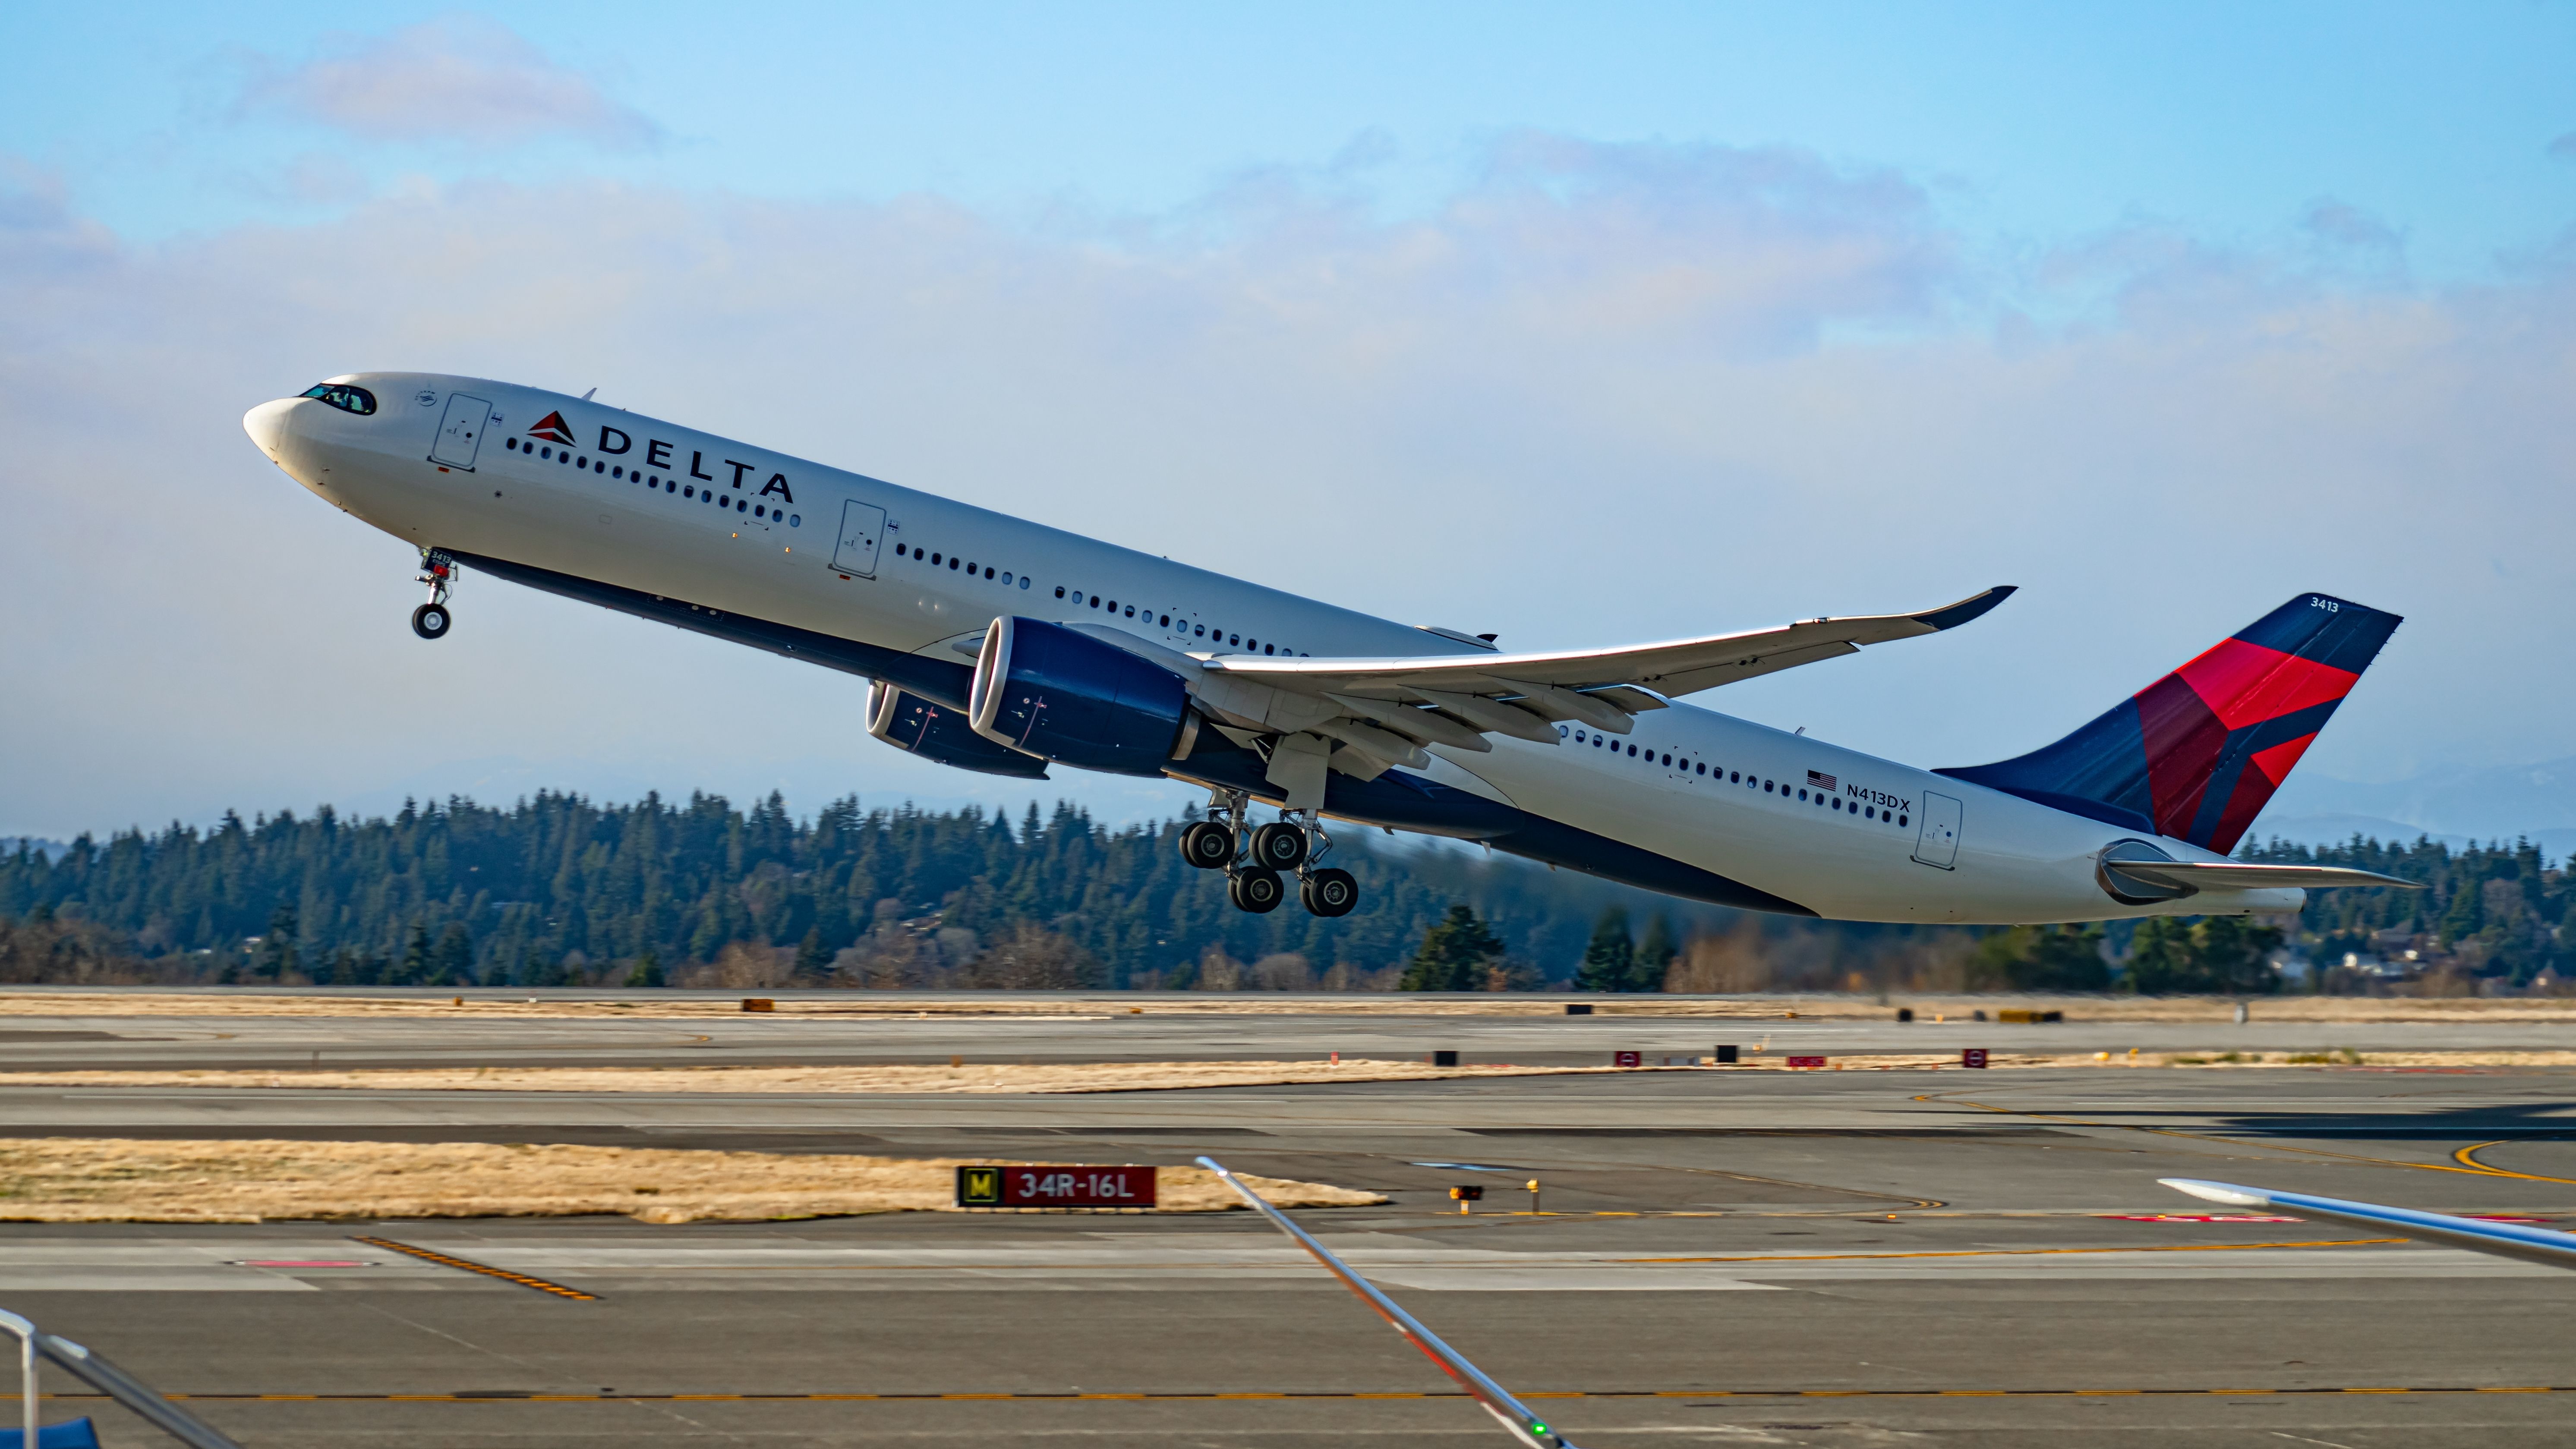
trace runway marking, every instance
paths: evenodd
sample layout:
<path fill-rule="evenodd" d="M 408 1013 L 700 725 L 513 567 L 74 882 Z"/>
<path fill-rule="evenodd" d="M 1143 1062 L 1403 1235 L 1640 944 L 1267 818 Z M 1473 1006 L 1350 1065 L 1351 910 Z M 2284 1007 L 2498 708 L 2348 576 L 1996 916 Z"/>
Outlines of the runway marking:
<path fill-rule="evenodd" d="M 1722 1263 L 1987 1257 L 2162 1252 L 2216 1252 L 2273 1249 L 2301 1249 L 2404 1244 L 2411 1240 L 2403 1238 L 2295 1241 L 2291 1242 L 2040 1248 L 2011 1250 L 1938 1250 L 1817 1254 L 1630 1258 L 1610 1261 L 1640 1264 Z"/>
<path fill-rule="evenodd" d="M 597 1295 L 541 1279 L 385 1238 L 368 1236 L 354 1236 L 352 1240 L 371 1246 L 401 1253 L 443 1266 L 496 1278 L 564 1298 L 583 1301 L 599 1301 Z"/>
<path fill-rule="evenodd" d="M 2452 1155 L 2455 1162 L 2483 1173 L 2518 1179 L 2566 1184 L 2576 1183 L 2575 1179 L 2528 1174 L 2494 1167 L 2476 1160 L 2474 1154 L 2487 1148 L 2506 1144 L 2502 1140 L 2477 1143 L 2460 1148 Z"/>
<path fill-rule="evenodd" d="M 1144 1402 L 1391 1401 L 1469 1400 L 1470 1395 L 1454 1390 L 1387 1391 L 1289 1390 L 1263 1391 L 777 1392 L 660 1392 L 563 1393 L 491 1391 L 435 1393 L 167 1393 L 165 1400 L 187 1403 L 455 1403 L 459 1404 L 669 1402 L 712 1403 L 847 1402 Z M 2576 1394 L 2576 1385 L 2368 1385 L 2364 1386 L 1900 1389 L 1726 1389 L 1522 1390 L 1521 1398 L 1557 1400 L 1766 1400 L 1814 1398 L 1914 1399 L 1947 1398 L 2067 1399 L 2109 1397 L 2313 1397 L 2347 1395 L 2456 1396 L 2491 1394 Z M 105 1401 L 107 1395 L 87 1392 L 47 1393 L 42 1398 L 63 1403 Z"/>
<path fill-rule="evenodd" d="M 2274 1151 L 2385 1167 L 2493 1176 L 2576 1185 L 2576 1179 L 2523 1174 L 2478 1163 L 2470 1154 L 2477 1150 L 2501 1144 L 2492 1141 L 2459 1150 L 2450 1163 L 2423 1163 L 2227 1137 L 2214 1134 L 2132 1124 L 2099 1122 L 2081 1118 L 1998 1106 L 1963 1098 L 1950 1098 L 1959 1104 L 2003 1115 L 2015 1115 L 2034 1120 L 2054 1121 L 2107 1130 L 2130 1130 L 2259 1151 Z M 1919 1094 L 1912 1099 L 1919 1102 L 1934 1101 L 1938 1094 Z"/>

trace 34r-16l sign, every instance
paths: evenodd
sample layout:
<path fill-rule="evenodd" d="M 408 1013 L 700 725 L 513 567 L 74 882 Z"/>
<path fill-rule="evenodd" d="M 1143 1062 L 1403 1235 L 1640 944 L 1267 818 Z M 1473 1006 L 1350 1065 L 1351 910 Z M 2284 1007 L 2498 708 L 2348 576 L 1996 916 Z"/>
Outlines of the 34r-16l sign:
<path fill-rule="evenodd" d="M 956 1169 L 956 1202 L 959 1207 L 1046 1208 L 1153 1208 L 1156 1204 L 1156 1168 L 1149 1166 L 1066 1166 L 1014 1165 L 1010 1166 L 962 1166 Z"/>

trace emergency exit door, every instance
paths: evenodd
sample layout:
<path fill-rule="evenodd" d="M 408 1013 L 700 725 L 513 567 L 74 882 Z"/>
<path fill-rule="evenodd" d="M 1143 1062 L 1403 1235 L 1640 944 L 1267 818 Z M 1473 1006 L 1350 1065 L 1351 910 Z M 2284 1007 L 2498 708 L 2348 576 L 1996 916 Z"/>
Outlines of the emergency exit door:
<path fill-rule="evenodd" d="M 1963 816 L 1963 805 L 1958 799 L 1927 791 L 1921 799 L 1919 839 L 1911 858 L 1917 862 L 1945 870 L 1954 868 Z"/>
<path fill-rule="evenodd" d="M 882 508 L 854 500 L 846 502 L 832 565 L 841 572 L 858 576 L 873 577 L 881 545 L 886 515 Z"/>
<path fill-rule="evenodd" d="M 435 463 L 469 470 L 473 468 L 490 409 L 487 400 L 462 394 L 451 394 L 429 457 Z"/>

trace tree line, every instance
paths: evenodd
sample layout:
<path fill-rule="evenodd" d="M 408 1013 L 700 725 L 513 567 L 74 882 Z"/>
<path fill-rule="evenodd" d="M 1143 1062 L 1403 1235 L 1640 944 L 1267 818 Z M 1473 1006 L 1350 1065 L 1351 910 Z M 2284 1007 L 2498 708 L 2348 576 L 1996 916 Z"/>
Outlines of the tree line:
<path fill-rule="evenodd" d="M 1362 881 L 1362 907 L 1333 921 L 1288 908 L 1260 917 L 1232 910 L 1216 877 L 1185 865 L 1173 842 L 1182 820 L 1106 828 L 1077 808 L 937 812 L 840 800 L 801 820 L 774 794 L 745 811 L 712 794 L 604 805 L 575 794 L 542 792 L 503 809 L 456 797 L 361 821 L 323 809 L 81 839 L 51 854 L 24 842 L 0 855 L 0 979 L 489 986 L 636 985 L 1502 990 L 1568 986 L 1585 991 L 2020 990 L 2263 991 L 2280 985 L 2269 958 L 2286 946 L 2318 960 L 2330 985 L 2370 985 L 2332 974 L 2345 957 L 2525 987 L 2549 972 L 2575 975 L 2576 890 L 2527 843 L 2453 851 L 2440 843 L 2248 846 L 2245 859 L 2351 865 L 2426 883 L 2428 891 L 2316 891 L 2295 922 L 2212 918 L 1981 930 L 1817 922 L 1686 903 L 1471 848 L 1395 844 L 1354 826 L 1337 827 L 1332 859 Z"/>

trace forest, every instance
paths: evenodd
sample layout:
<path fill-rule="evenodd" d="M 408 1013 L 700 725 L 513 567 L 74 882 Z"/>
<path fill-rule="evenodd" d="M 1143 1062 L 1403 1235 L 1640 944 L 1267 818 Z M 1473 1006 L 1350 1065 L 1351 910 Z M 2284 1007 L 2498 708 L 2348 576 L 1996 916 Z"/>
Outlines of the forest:
<path fill-rule="evenodd" d="M 1361 909 L 1332 921 L 1290 907 L 1261 917 L 1232 910 L 1218 881 L 1185 865 L 1172 841 L 1183 820 L 1105 828 L 1074 807 L 945 813 L 840 800 L 801 820 L 775 794 L 744 811 L 713 795 L 612 804 L 546 791 L 502 809 L 459 798 L 356 821 L 325 808 L 78 840 L 51 852 L 24 841 L 0 857 L 0 980 L 517 986 L 630 985 L 1212 989 L 1693 991 L 1836 990 L 2445 991 L 2550 988 L 2565 974 L 2576 890 L 2527 843 L 2455 850 L 2439 843 L 2248 846 L 2245 859 L 2349 864 L 2425 883 L 2430 889 L 2315 892 L 2297 921 L 2181 920 L 1982 931 L 1814 922 L 1685 903 L 1452 843 L 1421 843 L 1338 826 L 1332 859 L 1363 882 Z"/>

